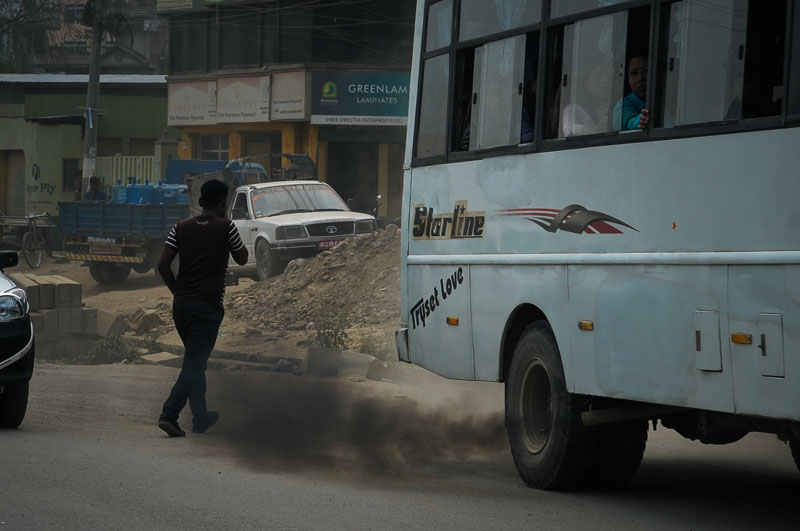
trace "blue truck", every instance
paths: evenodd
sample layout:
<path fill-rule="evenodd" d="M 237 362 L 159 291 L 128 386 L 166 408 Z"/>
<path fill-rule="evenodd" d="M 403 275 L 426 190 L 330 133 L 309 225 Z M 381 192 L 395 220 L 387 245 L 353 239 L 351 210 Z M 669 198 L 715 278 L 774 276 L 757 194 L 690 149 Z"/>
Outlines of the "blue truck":
<path fill-rule="evenodd" d="M 191 198 L 183 197 L 167 202 L 143 202 L 135 203 L 108 201 L 73 201 L 59 202 L 59 229 L 63 242 L 63 251 L 53 252 L 53 256 L 87 263 L 93 279 L 100 284 L 119 285 L 127 280 L 131 272 L 144 273 L 155 269 L 167 235 L 174 224 L 190 216 Z M 165 185 L 171 186 L 174 193 L 176 185 L 182 185 L 188 177 L 205 174 L 217 174 L 230 182 L 233 187 L 243 183 L 245 178 L 252 172 L 258 180 L 266 179 L 266 174 L 261 166 L 237 160 L 231 161 L 186 160 L 169 159 L 165 174 Z"/>

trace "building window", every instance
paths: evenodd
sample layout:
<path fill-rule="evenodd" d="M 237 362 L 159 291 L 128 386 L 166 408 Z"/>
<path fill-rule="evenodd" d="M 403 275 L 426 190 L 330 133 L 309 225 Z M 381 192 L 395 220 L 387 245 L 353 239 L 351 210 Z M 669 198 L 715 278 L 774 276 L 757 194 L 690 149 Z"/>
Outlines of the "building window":
<path fill-rule="evenodd" d="M 206 160 L 229 160 L 229 139 L 227 135 L 197 135 L 193 136 L 194 154 L 194 158 Z"/>

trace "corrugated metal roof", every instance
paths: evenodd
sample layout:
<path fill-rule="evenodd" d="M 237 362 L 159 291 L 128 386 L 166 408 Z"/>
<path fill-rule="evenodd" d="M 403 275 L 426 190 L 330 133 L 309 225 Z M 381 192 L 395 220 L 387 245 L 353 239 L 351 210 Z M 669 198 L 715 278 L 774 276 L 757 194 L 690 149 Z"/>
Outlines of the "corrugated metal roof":
<path fill-rule="evenodd" d="M 25 84 L 88 84 L 88 75 L 74 74 L 0 74 L 0 84 L 6 83 Z M 166 75 L 130 75 L 108 74 L 100 76 L 100 84 L 166 84 Z"/>

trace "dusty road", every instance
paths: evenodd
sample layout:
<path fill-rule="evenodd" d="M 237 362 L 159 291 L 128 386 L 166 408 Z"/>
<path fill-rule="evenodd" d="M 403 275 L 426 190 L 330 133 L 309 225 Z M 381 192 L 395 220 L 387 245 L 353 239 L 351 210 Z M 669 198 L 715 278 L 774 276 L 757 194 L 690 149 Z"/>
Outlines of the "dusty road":
<path fill-rule="evenodd" d="M 209 400 L 224 416 L 208 434 L 168 440 L 154 425 L 159 405 L 177 373 L 171 368 L 126 365 L 80 366 L 40 364 L 34 376 L 29 414 L 20 430 L 0 432 L 0 529 L 537 529 L 590 530 L 653 529 L 664 530 L 797 529 L 797 502 L 800 498 L 800 477 L 785 445 L 770 436 L 751 435 L 731 447 L 708 447 L 685 441 L 667 429 L 652 432 L 643 465 L 630 490 L 618 493 L 557 493 L 534 491 L 523 486 L 509 457 L 502 425 L 502 387 L 492 384 L 452 383 L 419 372 L 419 383 L 371 382 L 354 379 L 330 380 L 260 372 L 209 372 Z"/>

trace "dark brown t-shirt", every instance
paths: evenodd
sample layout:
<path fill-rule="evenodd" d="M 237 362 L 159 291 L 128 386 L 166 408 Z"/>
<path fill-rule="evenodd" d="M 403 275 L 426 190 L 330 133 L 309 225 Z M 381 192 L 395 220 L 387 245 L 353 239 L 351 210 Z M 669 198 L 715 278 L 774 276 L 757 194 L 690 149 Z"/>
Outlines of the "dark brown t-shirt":
<path fill-rule="evenodd" d="M 204 300 L 222 309 L 225 290 L 225 279 L 230 253 L 242 248 L 243 244 L 236 226 L 231 220 L 210 216 L 201 215 L 178 222 L 171 230 L 164 245 L 177 251 L 179 258 L 179 267 L 174 289 L 174 301 L 193 300 Z"/>

